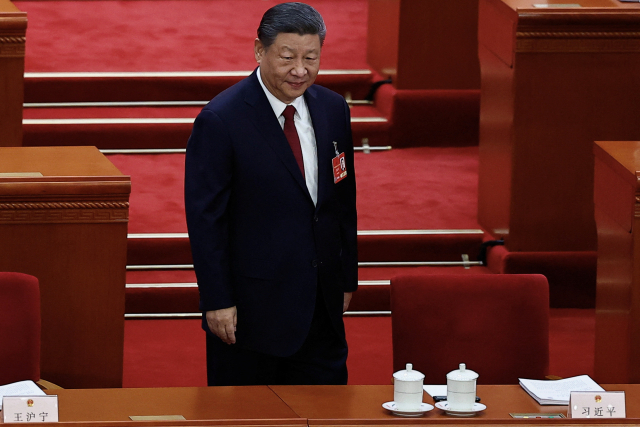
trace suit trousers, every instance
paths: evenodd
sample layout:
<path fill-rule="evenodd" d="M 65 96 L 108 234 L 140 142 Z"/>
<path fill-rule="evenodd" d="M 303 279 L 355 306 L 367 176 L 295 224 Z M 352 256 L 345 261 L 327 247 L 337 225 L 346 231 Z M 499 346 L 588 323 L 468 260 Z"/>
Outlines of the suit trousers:
<path fill-rule="evenodd" d="M 346 385 L 348 377 L 346 364 L 348 349 L 345 340 L 339 336 L 332 325 L 321 294 L 318 290 L 313 318 L 309 333 L 301 348 L 290 357 L 279 357 L 245 349 L 234 344 L 230 345 L 224 343 L 216 336 L 207 331 L 206 337 L 208 386 L 248 385 Z"/>

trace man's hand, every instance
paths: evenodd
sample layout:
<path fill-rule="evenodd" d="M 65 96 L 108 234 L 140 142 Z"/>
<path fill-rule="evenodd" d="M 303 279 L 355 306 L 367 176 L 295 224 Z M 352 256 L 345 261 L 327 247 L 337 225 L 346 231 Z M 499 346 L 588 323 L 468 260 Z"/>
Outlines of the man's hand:
<path fill-rule="evenodd" d="M 343 309 L 343 313 L 346 312 L 349 306 L 351 298 L 352 298 L 352 292 L 345 292 L 344 294 Z"/>
<path fill-rule="evenodd" d="M 209 329 L 224 342 L 228 344 L 235 344 L 236 340 L 235 334 L 237 321 L 237 313 L 236 306 L 228 308 L 206 312 L 206 318 Z"/>

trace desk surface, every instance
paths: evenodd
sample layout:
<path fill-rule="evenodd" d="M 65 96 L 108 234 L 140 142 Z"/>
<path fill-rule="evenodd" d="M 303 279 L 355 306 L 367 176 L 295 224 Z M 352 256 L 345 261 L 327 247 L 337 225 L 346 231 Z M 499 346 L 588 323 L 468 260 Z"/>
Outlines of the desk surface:
<path fill-rule="evenodd" d="M 233 424 L 240 424 L 247 420 L 290 420 L 303 424 L 298 415 L 267 387 L 263 386 L 247 387 L 140 388 L 53 390 L 48 393 L 58 395 L 59 403 L 59 421 L 130 421 L 129 416 L 146 416 L 181 415 L 187 420 L 234 420 Z M 277 424 L 289 424 L 286 421 Z"/>
<path fill-rule="evenodd" d="M 393 416 L 380 405 L 385 402 L 393 400 L 393 386 L 389 385 L 370 386 L 298 386 L 179 388 L 58 390 L 48 393 L 59 395 L 60 421 L 128 421 L 131 415 L 153 416 L 162 415 L 182 415 L 188 420 L 230 420 L 229 424 L 246 424 L 248 420 L 252 420 L 251 424 L 305 424 L 308 419 L 310 424 L 389 424 L 425 422 L 430 419 L 447 420 L 461 420 L 446 415 L 436 408 L 424 417 L 412 420 Z M 488 409 L 470 420 L 477 423 L 514 421 L 508 413 L 566 413 L 567 406 L 540 406 L 517 385 L 478 385 L 478 394 Z M 624 390 L 627 394 L 627 422 L 640 423 L 640 385 L 605 385 L 606 390 Z M 432 403 L 431 398 L 425 393 L 424 402 Z"/>
<path fill-rule="evenodd" d="M 381 407 L 382 403 L 393 400 L 393 386 L 271 386 L 271 389 L 301 417 L 309 419 L 309 425 L 327 424 L 393 424 L 408 422 L 409 419 L 393 416 Z M 514 422 L 509 413 L 567 413 L 567 406 L 540 406 L 519 385 L 478 385 L 477 394 L 488 408 L 469 420 L 473 423 Z M 603 387 L 608 390 L 624 390 L 627 394 L 627 421 L 635 417 L 635 424 L 640 423 L 640 406 L 638 397 L 640 393 L 640 385 L 614 385 Z M 437 408 L 422 417 L 413 420 L 418 423 L 436 419 L 440 422 L 447 420 L 457 423 L 463 419 L 446 415 Z M 423 401 L 432 404 L 432 400 L 426 392 Z"/>
<path fill-rule="evenodd" d="M 639 174 L 640 168 L 640 141 L 596 141 L 594 150 L 597 157 L 608 165 L 622 175 L 627 175 L 631 179 L 630 183 L 635 186 L 636 182 L 635 176 Z"/>
<path fill-rule="evenodd" d="M 436 409 L 419 418 L 405 418 L 393 416 L 381 407 L 382 403 L 393 400 L 393 386 L 284 386 L 124 389 L 77 389 L 53 390 L 48 394 L 57 394 L 59 398 L 59 418 L 62 423 L 72 422 L 94 426 L 103 425 L 133 425 L 128 416 L 182 415 L 187 421 L 159 421 L 135 422 L 136 426 L 255 425 L 285 426 L 292 425 L 304 426 L 339 425 L 464 424 L 514 424 L 510 413 L 566 413 L 567 406 L 540 406 L 517 385 L 478 385 L 478 394 L 488 409 L 471 418 L 451 417 Z M 626 391 L 627 418 L 618 420 L 595 419 L 591 420 L 518 420 L 519 424 L 541 423 L 558 425 L 587 424 L 640 424 L 640 385 L 605 385 L 604 389 Z M 424 402 L 432 403 L 431 398 L 425 393 Z"/>
<path fill-rule="evenodd" d="M 57 146 L 53 147 L 0 147 L 0 173 L 27 173 L 38 172 L 48 179 L 55 177 L 61 178 L 68 177 L 81 177 L 85 180 L 108 177 L 112 179 L 129 180 L 129 178 L 123 175 L 96 147 L 88 146 Z"/>

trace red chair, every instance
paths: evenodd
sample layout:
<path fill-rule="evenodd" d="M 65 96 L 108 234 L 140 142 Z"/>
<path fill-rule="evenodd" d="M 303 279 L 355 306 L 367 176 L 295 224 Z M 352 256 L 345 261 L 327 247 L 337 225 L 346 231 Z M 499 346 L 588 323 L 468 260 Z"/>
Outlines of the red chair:
<path fill-rule="evenodd" d="M 541 275 L 497 275 L 445 275 L 399 276 L 391 280 L 392 336 L 394 372 L 405 368 L 406 363 L 412 363 L 414 368 L 425 374 L 425 384 L 446 384 L 446 374 L 455 369 L 462 363 L 479 374 L 478 384 L 518 384 L 518 378 L 544 379 L 547 374 L 549 359 L 549 292 L 547 279 Z"/>
<path fill-rule="evenodd" d="M 0 272 L 0 385 L 26 380 L 31 380 L 38 383 L 44 389 L 61 388 L 56 385 L 40 379 L 40 349 L 41 327 L 39 283 L 37 278 L 26 274 L 16 273 Z"/>
<path fill-rule="evenodd" d="M 29 275 L 18 273 L 4 273 L 0 274 L 0 367 L 0 385 L 23 380 L 39 381 L 40 377 L 40 299 L 38 279 Z"/>

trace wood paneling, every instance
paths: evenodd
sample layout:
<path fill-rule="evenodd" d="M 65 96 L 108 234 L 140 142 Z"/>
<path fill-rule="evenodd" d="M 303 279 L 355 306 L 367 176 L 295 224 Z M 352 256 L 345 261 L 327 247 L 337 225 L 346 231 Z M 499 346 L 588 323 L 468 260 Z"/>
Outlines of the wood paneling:
<path fill-rule="evenodd" d="M 2 147 L 0 153 L 0 270 L 21 272 L 33 275 L 40 280 L 42 320 L 41 377 L 66 388 L 121 387 L 124 337 L 124 304 L 127 230 L 130 187 L 130 178 L 121 174 L 95 147 Z"/>
<path fill-rule="evenodd" d="M 370 66 L 384 77 L 392 77 L 395 89 L 479 89 L 479 69 L 477 43 L 478 0 L 456 0 L 455 2 L 435 0 L 369 0 L 368 23 L 368 59 Z"/>
<path fill-rule="evenodd" d="M 26 13 L 20 11 L 8 0 L 0 0 L 0 146 L 22 146 L 22 107 L 24 96 L 24 64 L 27 17 Z"/>
<path fill-rule="evenodd" d="M 479 36 L 482 80 L 480 123 L 479 223 L 498 238 L 504 238 L 509 251 L 590 251 L 596 249 L 596 234 L 593 205 L 593 162 L 592 145 L 594 140 L 640 140 L 640 122 L 636 108 L 640 103 L 640 80 L 636 78 L 640 71 L 640 6 L 608 0 L 591 0 L 578 2 L 587 8 L 534 8 L 529 0 L 480 0 Z M 555 0 L 539 3 L 560 3 Z"/>
<path fill-rule="evenodd" d="M 598 381 L 640 383 L 640 188 L 638 181 L 640 174 L 640 142 L 629 141 L 597 142 L 594 148 L 595 162 L 594 198 L 598 235 L 598 255 L 596 324 L 595 376 Z"/>

